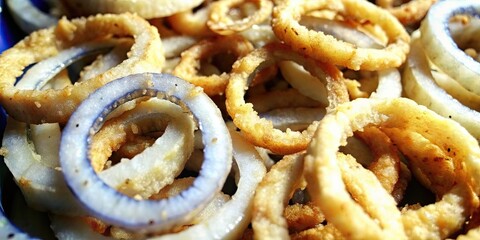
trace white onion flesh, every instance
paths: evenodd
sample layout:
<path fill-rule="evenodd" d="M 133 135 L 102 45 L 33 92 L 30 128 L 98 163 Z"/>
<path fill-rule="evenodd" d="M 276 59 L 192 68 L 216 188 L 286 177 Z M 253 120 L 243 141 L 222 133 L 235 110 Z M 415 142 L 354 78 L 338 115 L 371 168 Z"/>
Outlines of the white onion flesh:
<path fill-rule="evenodd" d="M 93 42 L 87 43 L 63 50 L 53 57 L 44 60 L 36 64 L 25 72 L 21 80 L 16 84 L 16 88 L 28 90 L 31 89 L 40 89 L 57 74 L 71 64 L 83 57 L 104 52 L 114 46 L 114 42 L 110 41 L 106 41 L 104 42 Z"/>
<path fill-rule="evenodd" d="M 56 24 L 58 20 L 57 18 L 49 14 L 45 13 L 40 10 L 29 0 L 6 0 L 5 2 L 9 9 L 16 24 L 26 33 L 30 33 L 37 30 L 47 28 Z"/>
<path fill-rule="evenodd" d="M 476 1 L 460 0 L 454 1 L 440 1 L 432 6 L 427 15 L 420 28 L 421 32 L 421 39 L 424 50 L 429 59 L 445 73 L 457 81 L 468 90 L 480 95 L 480 83 L 479 79 L 480 73 L 480 63 L 469 56 L 457 46 L 448 29 L 448 25 L 450 18 L 456 15 L 463 14 L 469 15 L 476 18 L 480 13 L 480 2 Z"/>
<path fill-rule="evenodd" d="M 423 105 L 445 117 L 450 118 L 458 122 L 472 134 L 476 139 L 480 139 L 480 113 L 465 106 L 446 92 L 436 84 L 431 73 L 428 61 L 422 48 L 422 44 L 418 39 L 419 32 L 415 32 L 412 39 L 411 48 L 404 71 L 403 78 L 403 84 L 405 93 L 408 98 L 412 99 L 418 103 Z"/>
<path fill-rule="evenodd" d="M 238 166 L 238 171 L 235 175 L 238 179 L 237 190 L 230 200 L 212 216 L 206 220 L 179 233 L 166 235 L 153 239 L 240 239 L 244 231 L 250 222 L 253 197 L 256 188 L 266 172 L 266 169 L 261 158 L 253 145 L 249 143 L 230 127 L 230 132 L 233 143 L 233 153 L 236 165 Z"/>
<path fill-rule="evenodd" d="M 231 167 L 232 157 L 232 146 L 231 139 L 220 112 L 218 108 L 212 100 L 198 88 L 178 78 L 167 74 L 146 73 L 130 75 L 116 80 L 101 87 L 84 100 L 71 117 L 63 131 L 60 149 L 60 160 L 65 179 L 70 188 L 92 215 L 107 223 L 143 233 L 166 230 L 190 220 L 213 198 L 214 194 L 222 188 Z M 199 174 L 192 186 L 176 196 L 156 201 L 147 200 L 139 201 L 119 193 L 104 183 L 95 173 L 90 163 L 88 154 L 89 142 L 92 136 L 101 126 L 108 113 L 123 103 L 144 96 L 155 96 L 177 102 L 187 108 L 198 121 L 203 140 L 205 159 Z"/>
<path fill-rule="evenodd" d="M 151 114 L 155 112 L 165 114 L 171 118 L 162 136 L 157 139 L 153 145 L 131 159 L 124 159 L 119 163 L 99 173 L 100 178 L 111 187 L 116 189 L 121 192 L 132 197 L 139 196 L 145 199 L 157 192 L 165 186 L 173 182 L 174 178 L 181 172 L 185 164 L 193 149 L 193 142 L 194 122 L 188 113 L 184 113 L 179 106 L 166 100 L 152 99 L 150 101 L 139 104 L 140 106 L 132 110 L 129 114 L 138 119 L 139 116 Z M 158 118 L 157 114 L 152 117 Z"/>

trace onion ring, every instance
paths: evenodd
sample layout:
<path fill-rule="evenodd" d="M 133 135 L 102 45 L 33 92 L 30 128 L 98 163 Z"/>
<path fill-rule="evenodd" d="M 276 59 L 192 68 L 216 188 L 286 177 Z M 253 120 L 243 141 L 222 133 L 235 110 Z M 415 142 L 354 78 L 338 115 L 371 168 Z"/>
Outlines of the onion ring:
<path fill-rule="evenodd" d="M 298 154 L 288 155 L 273 166 L 266 175 L 256 190 L 254 198 L 252 226 L 254 231 L 254 239 L 287 239 L 289 235 L 287 221 L 283 216 L 285 205 L 287 205 L 290 195 L 299 183 L 302 174 L 304 163 L 302 154 Z"/>
<path fill-rule="evenodd" d="M 271 15 L 273 7 L 273 2 L 269 0 L 221 0 L 211 3 L 209 19 L 207 22 L 207 26 L 213 31 L 221 35 L 228 35 L 246 30 L 256 24 L 259 24 L 267 20 Z M 229 13 L 230 9 L 239 5 L 247 3 L 252 3 L 258 6 L 258 10 L 253 13 L 250 13 L 247 17 L 238 20 L 234 20 L 229 17 Z"/>
<path fill-rule="evenodd" d="M 354 131 L 360 130 L 364 127 L 371 124 L 386 128 L 401 128 L 405 131 L 416 131 L 439 147 L 453 159 L 457 175 L 456 178 L 459 183 L 468 184 L 477 194 L 480 189 L 476 180 L 480 175 L 478 161 L 480 154 L 478 143 L 464 128 L 454 121 L 442 117 L 427 108 L 417 104 L 411 100 L 403 98 L 381 100 L 371 99 L 357 99 L 351 102 L 340 105 L 334 113 L 323 118 L 308 150 L 305 167 L 308 184 L 312 184 L 311 195 L 316 203 L 320 206 L 328 221 L 333 223 L 336 227 L 344 233 L 355 234 L 360 237 L 360 234 L 367 234 L 372 233 L 374 237 L 379 235 L 372 231 L 382 231 L 376 223 L 360 209 L 354 210 L 350 208 L 344 213 L 353 214 L 353 210 L 359 212 L 355 213 L 357 221 L 363 215 L 366 219 L 359 221 L 352 222 L 349 217 L 339 218 L 339 212 L 343 212 L 347 207 L 345 200 L 354 202 L 345 190 L 336 161 L 338 147 Z M 399 224 L 399 215 L 394 208 L 390 214 L 390 221 L 395 218 L 394 223 Z M 398 229 L 392 229 L 390 234 L 401 234 Z M 376 226 L 376 230 L 369 227 L 365 232 L 367 221 L 369 225 Z M 447 200 L 438 204 L 449 204 Z M 428 125 L 428 131 L 421 130 Z M 335 182 L 330 178 L 335 174 Z M 389 208 L 395 206 L 388 203 Z M 345 193 L 343 200 L 339 199 Z M 423 208 L 419 211 L 429 211 Z M 359 207 L 357 204 L 351 207 Z M 356 226 L 357 222 L 362 223 Z"/>
<path fill-rule="evenodd" d="M 28 206 L 40 211 L 46 211 L 71 215 L 78 215 L 85 214 L 85 210 L 74 197 L 67 187 L 59 167 L 58 156 L 53 153 L 58 152 L 58 148 L 60 135 L 60 127 L 56 124 L 50 124 L 40 125 L 31 130 L 33 135 L 34 139 L 27 138 L 28 125 L 10 118 L 9 117 L 4 135 L 2 148 L 8 150 L 4 156 L 5 164 L 12 173 L 18 186 L 22 191 L 23 195 Z M 39 137 L 43 144 L 42 148 L 32 149 L 31 141 L 34 141 L 36 135 L 43 134 L 50 136 L 47 141 L 41 137 Z M 50 159 L 46 156 L 42 156 L 39 151 L 47 152 L 52 155 Z"/>
<path fill-rule="evenodd" d="M 429 10 L 432 5 L 438 1 L 436 0 L 410 0 L 409 2 L 401 4 L 400 6 L 394 6 L 394 0 L 376 0 L 376 4 L 386 9 L 396 17 L 402 24 L 407 25 L 414 24 L 420 22 L 425 16 Z"/>
<path fill-rule="evenodd" d="M 235 178 L 239 179 L 237 184 L 238 186 L 236 192 L 228 202 L 212 216 L 206 220 L 179 233 L 162 236 L 157 239 L 184 239 L 191 238 L 214 239 L 238 239 L 247 227 L 251 217 L 251 212 L 254 192 L 265 174 L 266 170 L 262 162 L 260 157 L 253 146 L 244 139 L 229 125 L 230 133 L 232 137 L 233 145 L 233 153 L 235 161 L 238 167 L 238 171 Z"/>
<path fill-rule="evenodd" d="M 480 81 L 477 81 L 480 75 L 480 63 L 474 60 L 463 51 L 459 49 L 449 33 L 447 28 L 450 18 L 459 14 L 465 14 L 476 18 L 480 12 L 480 3 L 473 1 L 440 1 L 432 6 L 420 28 L 421 34 L 421 39 L 424 50 L 430 61 L 431 61 L 445 73 L 460 83 L 465 88 L 470 91 L 480 95 Z"/>
<path fill-rule="evenodd" d="M 102 152 L 107 154 L 112 152 L 115 142 L 123 140 L 121 134 L 127 127 L 137 126 L 136 121 L 143 120 L 141 115 L 151 115 L 151 118 L 161 119 L 166 116 L 159 116 L 158 112 L 165 115 L 171 119 L 163 135 L 158 138 L 151 146 L 129 160 L 127 159 L 98 173 L 99 177 L 107 184 L 118 191 L 129 196 L 144 199 L 157 192 L 165 186 L 173 181 L 176 176 L 180 173 L 184 166 L 193 149 L 193 139 L 194 123 L 190 116 L 183 113 L 181 108 L 175 104 L 165 100 L 150 99 L 150 101 L 141 103 L 134 109 L 128 112 L 128 116 L 124 116 L 116 118 L 111 122 L 107 122 L 103 128 L 93 137 L 90 154 L 93 163 L 99 162 L 95 150 L 110 144 L 110 148 L 102 148 Z M 106 153 L 106 149 L 110 151 Z"/>
<path fill-rule="evenodd" d="M 272 43 L 254 51 L 234 64 L 229 82 L 226 91 L 226 104 L 227 110 L 236 126 L 241 130 L 245 137 L 256 145 L 270 150 L 275 153 L 285 154 L 294 153 L 306 149 L 313 130 L 316 128 L 316 124 L 311 124 L 308 129 L 302 132 L 294 131 L 289 131 L 283 132 L 274 128 L 270 122 L 259 117 L 257 112 L 253 108 L 252 104 L 245 103 L 244 97 L 246 89 L 249 85 L 248 78 L 258 70 L 271 65 L 276 61 L 283 60 L 290 60 L 299 63 L 308 71 L 322 81 L 327 84 L 329 103 L 331 108 L 342 102 L 348 101 L 348 95 L 339 70 L 334 66 L 329 64 L 317 62 L 297 54 L 288 47 L 289 46 Z"/>
<path fill-rule="evenodd" d="M 166 74 L 146 73 L 128 76 L 109 83 L 92 94 L 78 107 L 63 130 L 60 148 L 60 161 L 67 184 L 77 197 L 94 216 L 108 223 L 144 233 L 148 232 L 166 230 L 190 219 L 221 189 L 231 166 L 231 138 L 218 109 L 210 99 L 199 89 L 178 78 Z M 139 201 L 120 194 L 102 182 L 94 172 L 88 156 L 89 140 L 102 124 L 105 116 L 121 103 L 143 96 L 156 96 L 169 99 L 187 107 L 199 122 L 199 126 L 202 131 L 205 159 L 200 172 L 193 185 L 179 195 L 165 200 L 153 201 Z M 102 198 L 106 201 L 98 201 L 98 192 L 102 192 Z"/>
<path fill-rule="evenodd" d="M 26 33 L 30 33 L 37 30 L 49 27 L 55 25 L 58 20 L 57 18 L 51 15 L 44 13 L 37 8 L 32 4 L 31 0 L 6 0 L 6 4 L 12 14 L 12 16 L 17 25 Z"/>
<path fill-rule="evenodd" d="M 87 18 L 70 20 L 61 19 L 56 27 L 38 31 L 34 33 L 0 55 L 0 69 L 2 76 L 0 83 L 0 102 L 10 116 L 18 120 L 29 123 L 58 122 L 64 123 L 81 100 L 98 87 L 116 78 L 137 72 L 152 71 L 159 72 L 164 61 L 162 46 L 155 28 L 139 17 L 131 14 L 123 14 L 121 15 L 101 15 Z M 130 57 L 119 65 L 93 79 L 59 90 L 48 90 L 44 91 L 30 90 L 21 90 L 14 87 L 15 80 L 26 66 L 56 54 L 62 49 L 79 43 L 107 37 L 112 35 L 123 36 L 132 36 L 136 39 L 130 53 Z"/>
<path fill-rule="evenodd" d="M 200 37 L 204 37 L 213 36 L 215 33 L 207 26 L 207 22 L 210 14 L 211 4 L 205 4 L 204 2 L 204 6 L 194 12 L 192 9 L 185 11 L 179 12 L 167 17 L 166 19 L 170 24 L 175 31 L 184 35 Z"/>
<path fill-rule="evenodd" d="M 410 39 L 408 34 L 396 18 L 384 10 L 366 1 L 343 0 L 332 6 L 331 1 L 309 2 L 302 2 L 294 0 L 283 0 L 278 3 L 274 9 L 273 13 L 272 26 L 277 37 L 296 50 L 318 60 L 350 68 L 356 70 L 376 70 L 400 66 L 404 61 L 409 50 L 409 43 Z M 369 22 L 380 25 L 389 38 L 389 42 L 384 49 L 359 48 L 355 45 L 346 42 L 340 41 L 333 37 L 317 31 L 310 31 L 305 27 L 300 25 L 298 21 L 303 13 L 321 8 L 326 8 L 338 11 L 346 16 L 361 19 L 368 19 Z"/>
<path fill-rule="evenodd" d="M 70 15 L 77 16 L 94 15 L 98 13 L 108 13 L 119 14 L 128 12 L 137 14 L 141 17 L 147 19 L 164 17 L 169 16 L 175 13 L 195 8 L 201 4 L 203 0 L 174 1 L 156 0 L 155 1 L 149 0 L 121 1 L 115 0 L 101 0 L 103 1 L 91 0 L 87 1 L 83 0 L 60 0 L 64 7 Z"/>
<path fill-rule="evenodd" d="M 233 54 L 236 60 L 245 56 L 253 50 L 251 43 L 242 37 L 237 35 L 233 36 L 221 36 L 202 40 L 181 53 L 181 59 L 177 66 L 173 70 L 172 74 L 184 79 L 195 85 L 203 88 L 208 95 L 214 95 L 223 94 L 230 77 L 230 73 L 224 73 L 207 76 L 201 76 L 196 69 L 200 69 L 201 61 L 206 60 L 218 54 L 224 53 Z"/>
<path fill-rule="evenodd" d="M 422 45 L 415 35 L 414 36 L 411 46 L 412 50 L 409 54 L 407 63 L 405 67 L 402 79 L 405 93 L 407 97 L 414 100 L 418 103 L 426 106 L 441 115 L 447 118 L 450 118 L 458 122 L 470 132 L 475 138 L 480 139 L 480 113 L 469 108 L 463 105 L 436 85 L 428 65 L 428 62 L 422 49 Z"/>

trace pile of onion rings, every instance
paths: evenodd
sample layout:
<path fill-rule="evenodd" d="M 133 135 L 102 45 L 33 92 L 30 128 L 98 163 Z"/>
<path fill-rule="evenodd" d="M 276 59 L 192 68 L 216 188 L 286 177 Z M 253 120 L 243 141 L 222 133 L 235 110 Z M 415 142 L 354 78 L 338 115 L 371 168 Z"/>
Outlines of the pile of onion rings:
<path fill-rule="evenodd" d="M 0 54 L 0 103 L 5 110 L 6 126 L 0 151 L 8 170 L 30 209 L 46 215 L 50 232 L 58 239 L 289 239 L 475 239 L 479 234 L 480 155 L 478 123 L 478 63 L 480 47 L 476 42 L 480 32 L 479 4 L 466 1 L 414 1 L 320 0 L 236 0 L 163 2 L 159 1 L 105 1 L 101 3 L 70 0 L 48 1 L 54 15 L 29 29 L 31 19 L 19 10 L 23 5 L 11 5 L 11 11 L 28 36 Z M 19 212 L 5 205 L 5 216 L 1 214 L 0 238 L 38 238 L 16 219 Z"/>

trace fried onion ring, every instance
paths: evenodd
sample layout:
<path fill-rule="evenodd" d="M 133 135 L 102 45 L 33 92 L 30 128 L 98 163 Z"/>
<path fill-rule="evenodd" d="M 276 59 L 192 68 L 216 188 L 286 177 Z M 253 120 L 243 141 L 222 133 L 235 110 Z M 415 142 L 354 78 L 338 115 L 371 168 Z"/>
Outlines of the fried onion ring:
<path fill-rule="evenodd" d="M 64 18 L 59 21 L 57 26 L 35 32 L 11 48 L 3 52 L 0 58 L 0 71 L 2 75 L 0 82 L 0 102 L 10 116 L 18 120 L 29 123 L 57 122 L 65 123 L 70 115 L 79 103 L 93 91 L 108 82 L 119 77 L 134 73 L 148 71 L 159 72 L 164 61 L 162 45 L 156 30 L 142 18 L 131 14 L 122 14 L 120 15 L 101 15 L 78 19 L 68 20 Z M 119 65 L 92 79 L 58 90 L 47 90 L 43 91 L 33 90 L 19 90 L 14 85 L 16 78 L 22 74 L 23 69 L 29 65 L 54 55 L 63 49 L 82 42 L 91 41 L 107 38 L 112 35 L 121 36 L 133 36 L 135 41 L 129 54 L 130 57 Z"/>
<path fill-rule="evenodd" d="M 218 34 L 227 35 L 235 33 L 244 31 L 250 28 L 254 25 L 259 24 L 267 20 L 271 15 L 273 7 L 272 1 L 268 0 L 219 0 L 219 1 L 211 3 L 211 8 L 209 18 L 207 25 L 210 29 Z M 258 10 L 252 13 L 246 13 L 250 15 L 248 17 L 235 20 L 229 17 L 229 11 L 233 8 L 243 4 L 247 4 L 252 3 L 258 6 Z"/>
<path fill-rule="evenodd" d="M 417 23 L 421 21 L 425 16 L 429 10 L 432 5 L 438 1 L 436 0 L 410 0 L 409 2 L 401 4 L 400 6 L 394 6 L 394 0 L 376 0 L 376 4 L 386 9 L 396 17 L 402 24 L 407 25 Z"/>
<path fill-rule="evenodd" d="M 183 0 L 179 1 L 159 0 L 137 0 L 133 1 L 127 0 L 104 0 L 100 1 L 94 0 L 61 0 L 61 2 L 70 15 L 79 16 L 94 15 L 98 13 L 108 13 L 119 14 L 128 12 L 137 14 L 141 17 L 147 19 L 163 17 L 167 16 L 199 6 L 204 0 Z"/>
<path fill-rule="evenodd" d="M 307 55 L 318 60 L 350 68 L 356 70 L 378 70 L 387 68 L 398 67 L 403 63 L 409 50 L 409 43 L 410 39 L 408 34 L 402 25 L 396 18 L 386 11 L 366 1 L 350 0 L 345 0 L 339 1 L 334 4 L 330 1 L 312 1 L 282 0 L 275 7 L 273 13 L 272 26 L 276 36 L 297 51 Z M 337 11 L 346 17 L 357 19 L 367 20 L 382 27 L 389 39 L 387 46 L 382 49 L 360 48 L 353 44 L 341 41 L 332 36 L 319 31 L 311 31 L 299 23 L 302 14 L 313 10 L 326 9 Z"/>
<path fill-rule="evenodd" d="M 460 201 L 448 200 L 450 195 L 444 195 L 445 200 L 435 203 L 441 206 L 445 204 L 445 208 L 436 208 L 432 205 L 416 210 L 418 215 L 429 214 L 435 217 L 435 221 L 440 221 L 442 215 L 434 212 L 448 211 L 449 206 L 459 210 L 452 211 L 450 222 L 460 221 L 476 203 L 466 198 L 472 188 L 477 195 L 480 189 L 477 179 L 480 175 L 478 162 L 480 158 L 480 148 L 477 141 L 462 127 L 454 121 L 440 116 L 423 106 L 417 104 L 411 100 L 402 98 L 380 100 L 376 99 L 357 99 L 351 102 L 340 105 L 335 111 L 323 118 L 309 147 L 305 165 L 306 176 L 314 202 L 319 205 L 327 220 L 332 223 L 343 233 L 347 236 L 367 237 L 377 238 L 383 236 L 405 236 L 400 221 L 400 215 L 393 202 L 384 197 L 380 198 L 379 193 L 371 193 L 366 196 L 372 198 L 370 194 L 375 195 L 376 209 L 380 203 L 379 198 L 385 204 L 377 214 L 388 214 L 388 219 L 378 219 L 381 227 L 374 221 L 357 205 L 346 191 L 341 172 L 337 162 L 338 156 L 337 152 L 339 145 L 344 144 L 348 136 L 352 135 L 353 131 L 360 130 L 371 124 L 384 128 L 400 128 L 404 131 L 413 131 L 419 133 L 434 144 L 441 148 L 444 153 L 451 157 L 455 169 L 457 184 L 449 193 L 454 194 L 458 186 L 464 194 L 460 194 Z M 437 231 L 438 236 L 447 236 L 458 229 L 458 224 L 449 225 L 445 230 L 428 220 L 420 227 Z M 409 236 L 417 225 L 413 224 L 405 230 Z M 355 216 L 356 221 L 352 222 L 349 216 Z M 370 214 L 369 206 L 364 205 Z M 465 208 L 464 202 L 471 206 Z M 428 130 L 423 129 L 428 125 Z M 429 208 L 434 208 L 433 213 Z"/>
<path fill-rule="evenodd" d="M 480 12 L 480 3 L 473 1 L 440 1 L 431 7 L 431 9 L 425 19 L 422 23 L 420 28 L 421 34 L 420 38 L 425 52 L 429 59 L 433 63 L 445 73 L 454 79 L 466 89 L 478 95 L 480 94 L 480 81 L 478 81 L 480 74 L 480 63 L 461 50 L 452 38 L 448 29 L 448 23 L 452 17 L 461 14 L 477 18 Z"/>
<path fill-rule="evenodd" d="M 284 132 L 274 128 L 271 122 L 259 117 L 257 112 L 253 109 L 253 105 L 245 102 L 244 96 L 249 84 L 249 79 L 259 70 L 271 65 L 277 61 L 286 60 L 295 61 L 301 65 L 314 76 L 325 83 L 328 90 L 329 108 L 333 108 L 339 103 L 348 101 L 348 95 L 340 71 L 334 66 L 329 64 L 317 62 L 311 59 L 298 54 L 291 50 L 288 46 L 274 43 L 255 50 L 245 57 L 237 61 L 233 67 L 231 77 L 227 86 L 226 93 L 226 104 L 227 110 L 236 126 L 241 130 L 245 137 L 256 145 L 270 150 L 275 153 L 284 154 L 291 154 L 306 149 L 312 133 L 316 127 L 315 123 L 310 125 L 307 129 L 302 132 L 296 131 L 288 131 Z"/>
<path fill-rule="evenodd" d="M 174 69 L 172 73 L 177 76 L 186 80 L 195 85 L 203 88 L 204 92 L 210 95 L 216 95 L 223 94 L 227 85 L 230 75 L 229 73 L 214 74 L 209 76 L 201 76 L 198 69 L 200 69 L 203 60 L 207 60 L 220 53 L 232 54 L 237 59 L 244 57 L 254 49 L 251 43 L 242 37 L 237 35 L 232 36 L 220 36 L 202 40 L 181 53 L 181 59 L 177 66 Z"/>

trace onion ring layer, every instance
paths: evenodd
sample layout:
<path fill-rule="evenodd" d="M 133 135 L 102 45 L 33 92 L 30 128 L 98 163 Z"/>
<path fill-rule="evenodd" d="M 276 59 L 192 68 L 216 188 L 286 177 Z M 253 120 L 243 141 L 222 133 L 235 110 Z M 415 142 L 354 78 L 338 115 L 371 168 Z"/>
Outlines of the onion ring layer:
<path fill-rule="evenodd" d="M 0 55 L 0 71 L 2 75 L 0 82 L 0 102 L 10 116 L 20 121 L 31 123 L 58 122 L 65 123 L 70 115 L 82 100 L 97 88 L 112 80 L 129 74 L 148 71 L 160 72 L 164 61 L 162 45 L 156 29 L 143 19 L 131 14 L 122 14 L 120 15 L 101 15 L 78 19 L 68 20 L 64 18 L 59 21 L 57 26 L 35 32 Z M 80 43 L 104 39 L 113 35 L 118 36 L 133 36 L 135 40 L 128 58 L 119 65 L 92 79 L 58 90 L 49 89 L 44 91 L 32 90 L 21 90 L 14 87 L 15 79 L 21 75 L 25 67 L 56 54 L 61 50 Z"/>
<path fill-rule="evenodd" d="M 110 82 L 90 95 L 76 110 L 63 130 L 60 148 L 60 160 L 63 172 L 68 185 L 77 197 L 94 216 L 108 223 L 144 233 L 169 229 L 191 219 L 222 187 L 231 166 L 232 156 L 232 146 L 231 139 L 220 112 L 208 96 L 199 89 L 178 78 L 166 74 L 146 73 L 132 75 Z M 88 151 L 91 137 L 101 126 L 107 114 L 124 102 L 145 96 L 155 96 L 168 99 L 175 102 L 191 111 L 194 117 L 198 120 L 204 146 L 204 162 L 198 176 L 191 187 L 174 197 L 157 201 L 146 200 L 139 201 L 118 193 L 101 181 L 94 171 L 89 160 Z M 100 202 L 98 192 L 102 192 Z"/>
<path fill-rule="evenodd" d="M 386 11 L 366 1 L 350 0 L 345 0 L 339 1 L 334 4 L 330 1 L 313 1 L 281 0 L 274 9 L 273 13 L 272 26 L 277 37 L 289 45 L 295 50 L 319 60 L 337 65 L 345 66 L 355 70 L 377 70 L 400 66 L 404 61 L 409 50 L 409 35 L 399 21 Z M 389 38 L 389 44 L 383 49 L 360 48 L 353 44 L 337 40 L 337 39 L 330 35 L 325 35 L 323 32 L 311 31 L 299 23 L 302 14 L 314 10 L 326 8 L 342 13 L 347 16 L 359 19 L 368 19 L 368 21 L 380 25 Z"/>
<path fill-rule="evenodd" d="M 469 56 L 463 51 L 459 49 L 457 45 L 452 38 L 448 30 L 448 23 L 451 17 L 460 14 L 470 15 L 477 18 L 480 13 L 480 3 L 476 1 L 459 0 L 457 1 L 440 1 L 431 7 L 431 9 L 420 27 L 421 33 L 421 40 L 426 54 L 431 61 L 445 73 L 460 83 L 465 88 L 470 91 L 480 95 L 480 81 L 478 80 L 480 75 L 480 63 Z"/>
<path fill-rule="evenodd" d="M 249 84 L 249 80 L 255 72 L 271 65 L 277 61 L 288 60 L 295 61 L 320 80 L 325 82 L 326 87 L 328 90 L 329 107 L 334 108 L 337 104 L 348 101 L 348 96 L 340 71 L 334 66 L 329 64 L 317 62 L 311 59 L 298 54 L 291 50 L 288 46 L 279 44 L 272 43 L 254 51 L 234 64 L 229 82 L 226 91 L 226 107 L 236 126 L 240 128 L 245 137 L 255 145 L 268 149 L 275 153 L 286 154 L 294 153 L 306 149 L 312 133 L 316 127 L 316 124 L 311 124 L 308 129 L 302 132 L 288 130 L 284 132 L 273 127 L 272 123 L 259 117 L 257 112 L 253 108 L 252 104 L 245 103 L 244 96 Z"/>

